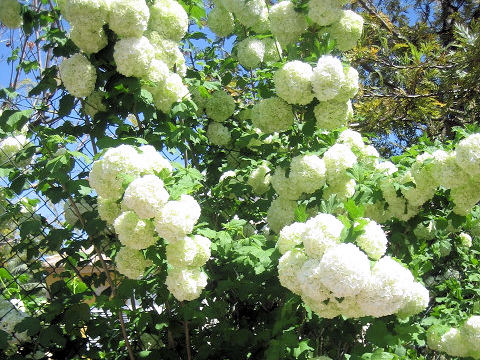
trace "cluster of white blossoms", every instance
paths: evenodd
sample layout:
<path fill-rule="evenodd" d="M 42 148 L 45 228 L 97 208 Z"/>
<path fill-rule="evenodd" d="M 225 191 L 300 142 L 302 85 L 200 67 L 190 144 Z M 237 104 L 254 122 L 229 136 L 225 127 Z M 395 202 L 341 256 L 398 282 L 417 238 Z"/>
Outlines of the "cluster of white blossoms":
<path fill-rule="evenodd" d="M 270 26 L 271 31 L 281 45 L 285 46 L 298 40 L 298 39 L 307 29 L 308 24 L 305 16 L 295 10 L 295 6 L 291 1 L 285 0 L 271 6 L 269 14 Z"/>
<path fill-rule="evenodd" d="M 280 284 L 301 296 L 304 302 L 321 317 L 332 318 L 341 315 L 350 318 L 356 318 L 366 316 L 380 317 L 393 314 L 404 318 L 420 312 L 428 306 L 429 298 L 428 290 L 419 283 L 415 281 L 410 271 L 388 256 L 384 256 L 387 243 L 386 235 L 378 224 L 369 219 L 361 219 L 363 226 L 354 243 L 342 243 L 343 223 L 332 215 L 320 213 L 305 223 L 294 223 L 281 229 L 277 245 L 279 250 L 283 254 L 279 261 L 278 268 Z M 373 260 L 378 260 L 372 265 Z"/>
<path fill-rule="evenodd" d="M 263 41 L 259 39 L 252 37 L 248 37 L 237 44 L 237 57 L 240 64 L 246 68 L 256 68 L 263 60 L 265 52 L 265 45 Z"/>
<path fill-rule="evenodd" d="M 190 235 L 200 216 L 200 206 L 192 196 L 184 194 L 177 200 L 172 200 L 160 176 L 172 173 L 172 168 L 168 160 L 162 157 L 153 147 L 148 145 L 137 148 L 125 144 L 105 151 L 103 158 L 94 162 L 89 178 L 90 185 L 98 193 L 98 210 L 100 217 L 114 228 L 120 242 L 124 245 L 116 255 L 115 260 L 118 271 L 130 278 L 141 277 L 146 267 L 152 264 L 150 260 L 145 259 L 142 250 L 152 246 L 162 237 L 167 243 L 167 262 L 174 267 L 169 270 L 166 282 L 168 289 L 179 301 L 196 299 L 206 284 L 206 274 L 200 269 L 210 257 L 210 240 L 198 235 Z"/>
<path fill-rule="evenodd" d="M 178 47 L 178 43 L 186 33 L 188 26 L 188 15 L 180 4 L 174 0 L 155 0 L 149 5 L 143 0 L 72 0 L 66 2 L 61 8 L 62 13 L 71 25 L 70 39 L 86 54 L 96 53 L 107 45 L 108 41 L 103 29 L 106 24 L 118 35 L 119 39 L 115 44 L 113 56 L 119 73 L 128 77 L 133 76 L 146 81 L 144 88 L 152 93 L 155 107 L 163 112 L 168 113 L 172 105 L 190 94 L 181 78 L 186 72 L 185 61 Z M 67 90 L 74 96 L 85 97 L 91 94 L 95 87 L 96 78 L 95 69 L 84 55 L 77 54 L 61 63 L 60 68 L 60 76 Z"/>
<path fill-rule="evenodd" d="M 62 82 L 66 89 L 73 95 L 77 97 L 87 97 L 94 91 L 97 77 L 95 68 L 85 56 L 79 53 L 78 53 L 62 62 L 59 67 L 59 71 Z"/>
<path fill-rule="evenodd" d="M 29 144 L 29 140 L 24 133 L 20 133 L 5 138 L 0 141 L 0 167 L 13 166 L 18 167 L 22 167 L 28 165 L 32 159 L 16 160 L 16 155 Z"/>
<path fill-rule="evenodd" d="M 270 169 L 267 162 L 264 162 L 258 166 L 248 177 L 247 184 L 251 186 L 255 194 L 260 195 L 264 194 L 268 190 L 270 186 L 271 178 Z"/>
<path fill-rule="evenodd" d="M 251 112 L 251 118 L 254 127 L 260 129 L 262 132 L 267 133 L 280 132 L 288 130 L 293 124 L 294 120 L 294 114 L 291 105 L 287 104 L 285 101 L 278 97 L 270 97 L 272 98 L 263 99 L 254 105 Z"/>
<path fill-rule="evenodd" d="M 194 89 L 194 100 L 198 107 L 197 116 L 202 116 L 204 111 L 208 117 L 213 120 L 208 126 L 206 134 L 208 139 L 211 144 L 219 146 L 225 146 L 230 142 L 231 138 L 230 131 L 227 126 L 220 124 L 229 118 L 234 114 L 236 106 L 234 98 L 226 92 L 222 90 L 215 91 L 206 98 L 201 95 L 198 91 L 198 89 Z"/>
<path fill-rule="evenodd" d="M 0 22 L 3 23 L 7 27 L 13 29 L 17 28 L 21 26 L 23 22 L 23 18 L 21 12 L 21 4 L 16 0 L 0 0 Z"/>
<path fill-rule="evenodd" d="M 219 146 L 224 146 L 229 143 L 231 139 L 231 135 L 229 129 L 225 126 L 220 123 L 216 122 L 211 122 L 208 126 L 206 135 L 211 144 Z"/>
<path fill-rule="evenodd" d="M 430 328 L 427 333 L 427 343 L 428 347 L 434 350 L 443 352 L 451 356 L 460 357 L 471 357 L 475 359 L 480 359 L 480 316 L 476 315 L 473 315 L 462 325 L 458 328 L 435 325 Z"/>

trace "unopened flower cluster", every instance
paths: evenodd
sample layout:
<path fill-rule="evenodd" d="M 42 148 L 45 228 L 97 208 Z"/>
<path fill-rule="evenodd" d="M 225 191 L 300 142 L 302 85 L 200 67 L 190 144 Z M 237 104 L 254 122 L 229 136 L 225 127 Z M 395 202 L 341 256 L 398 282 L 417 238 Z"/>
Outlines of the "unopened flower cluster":
<path fill-rule="evenodd" d="M 458 357 L 471 357 L 475 359 L 480 359 L 480 316 L 474 315 L 469 318 L 465 323 L 458 328 L 435 325 L 430 328 L 427 333 L 427 343 L 428 347 L 439 352 L 443 352 L 451 356 Z"/>
<path fill-rule="evenodd" d="M 355 244 L 342 242 L 343 223 L 332 215 L 321 213 L 303 223 L 294 223 L 281 229 L 277 247 L 283 255 L 279 260 L 278 269 L 280 283 L 296 294 L 300 295 L 305 303 L 321 317 L 332 318 L 341 315 L 348 318 L 356 318 L 366 316 L 380 317 L 395 314 L 401 317 L 407 317 L 418 313 L 425 309 L 429 301 L 429 294 L 427 289 L 413 278 L 411 272 L 389 256 L 384 256 L 387 245 L 387 238 L 380 225 L 369 219 L 361 219 L 363 226 L 361 234 L 356 238 Z M 377 261 L 371 266 L 373 259 Z"/>
<path fill-rule="evenodd" d="M 145 268 L 151 266 L 151 261 L 145 259 L 142 250 L 154 244 L 161 238 L 167 242 L 167 262 L 174 267 L 169 270 L 166 281 L 167 289 L 180 301 L 198 298 L 207 281 L 206 274 L 200 269 L 210 257 L 210 240 L 200 235 L 191 235 L 193 228 L 200 216 L 200 206 L 192 196 L 183 194 L 178 200 L 172 200 L 159 174 L 172 172 L 172 168 L 168 160 L 162 157 L 152 146 L 148 145 L 137 148 L 127 145 L 107 150 L 102 159 L 94 162 L 89 178 L 90 185 L 95 189 L 98 195 L 98 210 L 101 218 L 113 226 L 120 242 L 124 245 L 117 254 L 115 260 L 119 272 L 130 278 L 139 278 L 144 272 Z"/>
<path fill-rule="evenodd" d="M 188 26 L 188 16 L 182 6 L 174 0 L 157 0 L 148 6 L 144 0 L 72 0 L 66 2 L 61 8 L 62 13 L 71 25 L 70 37 L 83 53 L 88 54 L 97 53 L 107 45 L 108 40 L 103 28 L 105 24 L 120 37 L 114 47 L 114 58 L 118 72 L 128 77 L 132 76 L 142 79 L 146 82 L 145 88 L 152 93 L 154 104 L 159 110 L 168 113 L 172 105 L 189 94 L 188 90 L 183 83 L 181 76 L 185 75 L 185 61 L 178 47 L 178 43 L 186 33 Z M 63 61 L 60 67 L 60 76 L 65 87 L 73 95 L 79 97 L 87 97 L 93 92 L 97 78 L 95 68 L 84 55 L 79 53 Z"/>

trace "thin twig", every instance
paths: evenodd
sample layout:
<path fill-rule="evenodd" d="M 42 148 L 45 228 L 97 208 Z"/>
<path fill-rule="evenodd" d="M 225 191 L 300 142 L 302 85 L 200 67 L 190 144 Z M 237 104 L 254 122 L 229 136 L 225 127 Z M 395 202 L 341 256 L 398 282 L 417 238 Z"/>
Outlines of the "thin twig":
<path fill-rule="evenodd" d="M 189 325 L 188 321 L 185 320 L 184 323 L 185 336 L 185 340 L 187 355 L 187 360 L 191 360 L 192 359 L 191 355 L 190 340 L 189 329 Z"/>

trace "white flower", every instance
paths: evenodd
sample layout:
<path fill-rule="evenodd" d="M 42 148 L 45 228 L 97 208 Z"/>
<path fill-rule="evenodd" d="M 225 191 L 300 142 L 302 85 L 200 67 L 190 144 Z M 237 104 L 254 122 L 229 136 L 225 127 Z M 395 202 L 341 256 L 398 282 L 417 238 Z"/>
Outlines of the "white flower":
<path fill-rule="evenodd" d="M 141 37 L 145 30 L 146 30 L 150 14 L 148 6 L 144 0 L 111 0 L 111 9 L 109 15 L 108 23 L 111 30 L 121 37 L 128 38 L 137 38 Z"/>
<path fill-rule="evenodd" d="M 84 55 L 77 53 L 71 57 L 62 61 L 59 67 L 60 76 L 65 87 L 73 96 L 80 97 L 85 97 L 90 95 L 93 91 L 95 87 L 96 77 L 97 79 L 95 68 Z"/>
<path fill-rule="evenodd" d="M 464 357 L 468 356 L 468 346 L 466 346 L 464 339 L 461 332 L 457 328 L 452 328 L 441 336 L 441 349 L 451 356 L 460 357 Z"/>
<path fill-rule="evenodd" d="M 155 217 L 155 228 L 159 235 L 161 237 L 170 242 L 181 239 L 191 232 L 199 217 L 201 211 L 200 207 L 194 198 L 189 195 L 181 195 L 180 200 L 167 202 L 167 203 Z"/>
<path fill-rule="evenodd" d="M 145 79 L 155 83 L 161 83 L 166 82 L 167 78 L 169 77 L 170 73 L 169 69 L 166 63 L 161 60 L 155 58 L 151 62 L 148 67 L 147 74 L 146 72 Z M 145 86 L 146 89 L 152 93 L 154 93 L 156 87 Z M 163 84 L 158 84 L 158 86 L 163 86 Z"/>
<path fill-rule="evenodd" d="M 146 268 L 152 265 L 152 263 L 150 260 L 146 260 L 144 256 L 141 251 L 137 250 L 127 247 L 122 247 L 117 253 L 115 257 L 115 263 L 118 271 L 129 278 L 133 279 L 137 279 L 142 276 Z"/>
<path fill-rule="evenodd" d="M 148 89 L 152 94 L 155 106 L 158 109 L 165 113 L 168 113 L 174 103 L 179 102 L 185 97 L 189 96 L 189 92 L 187 87 L 183 83 L 181 78 L 177 73 L 172 73 L 166 78 L 165 82 L 158 83 L 152 90 Z"/>
<path fill-rule="evenodd" d="M 235 15 L 240 23 L 246 27 L 253 27 L 256 25 L 268 16 L 268 9 L 266 5 L 264 0 L 238 0 L 240 5 L 235 10 Z"/>
<path fill-rule="evenodd" d="M 372 259 L 377 260 L 381 258 L 385 253 L 388 241 L 386 236 L 381 226 L 376 223 L 375 221 L 367 219 L 363 219 L 369 222 L 362 227 L 363 233 L 356 238 L 356 242 L 359 247 Z M 355 223 L 355 227 L 359 225 L 359 223 Z"/>
<path fill-rule="evenodd" d="M 290 166 L 291 168 L 289 177 L 294 184 L 299 189 L 298 191 L 305 193 L 312 193 L 321 188 L 325 185 L 326 177 L 326 167 L 324 161 L 315 155 L 311 154 L 312 155 L 300 155 L 293 158 Z"/>
<path fill-rule="evenodd" d="M 328 248 L 322 256 L 319 267 L 319 277 L 321 282 L 337 297 L 353 296 L 359 293 L 368 283 L 371 275 L 370 270 L 370 263 L 367 256 L 356 246 L 350 243 L 344 243 Z"/>
<path fill-rule="evenodd" d="M 320 101 L 325 101 L 334 99 L 340 93 L 342 85 L 345 81 L 345 75 L 342 63 L 339 59 L 329 55 L 324 55 L 319 58 L 317 65 L 313 70 L 312 83 L 314 93 L 316 98 Z"/>
<path fill-rule="evenodd" d="M 65 6 L 63 12 L 64 17 L 73 25 L 83 28 L 89 28 L 92 30 L 96 29 L 100 30 L 107 21 L 108 13 L 109 15 L 109 1 L 105 0 L 70 0 L 65 2 Z"/>
<path fill-rule="evenodd" d="M 471 247 L 472 245 L 472 239 L 470 235 L 464 232 L 463 232 L 459 234 L 459 238 L 462 245 L 466 247 Z"/>
<path fill-rule="evenodd" d="M 271 177 L 270 172 L 271 171 L 267 164 L 268 163 L 263 163 L 251 172 L 247 181 L 247 184 L 251 186 L 255 194 L 260 195 L 264 193 L 269 189 L 270 185 L 270 181 Z"/>
<path fill-rule="evenodd" d="M 307 63 L 295 60 L 288 62 L 280 69 L 276 71 L 273 78 L 277 95 L 290 104 L 298 104 L 305 105 L 310 103 L 313 99 L 312 86 L 311 82 L 313 74 L 312 67 Z"/>
<path fill-rule="evenodd" d="M 264 56 L 265 50 L 265 44 L 260 40 L 252 37 L 248 37 L 237 44 L 237 55 L 239 63 L 246 68 L 256 68 L 262 61 Z M 252 2 L 255 0 L 251 0 Z"/>
<path fill-rule="evenodd" d="M 459 166 L 456 157 L 456 152 L 447 152 L 443 150 L 437 150 L 432 153 L 433 158 L 431 171 L 432 177 L 436 180 L 438 184 L 448 189 L 462 186 L 470 181 L 470 172 L 463 169 Z"/>
<path fill-rule="evenodd" d="M 166 255 L 168 263 L 175 267 L 185 268 L 186 267 L 199 267 L 204 265 L 210 257 L 211 253 L 210 247 L 212 242 L 208 238 L 198 235 L 191 236 L 187 236 L 180 240 L 168 244 L 166 248 Z"/>
<path fill-rule="evenodd" d="M 176 73 L 183 77 L 185 76 L 187 70 L 184 57 L 178 46 L 178 43 L 172 40 L 162 38 L 156 31 L 148 31 L 144 34 L 148 39 L 154 48 L 155 59 L 159 60 L 163 62 L 167 65 L 169 70 L 173 71 L 175 69 Z"/>
<path fill-rule="evenodd" d="M 133 210 L 139 218 L 144 219 L 154 218 L 168 201 L 169 195 L 167 191 L 164 187 L 163 181 L 155 175 L 146 175 L 136 179 L 131 182 L 126 189 L 122 201 L 122 207 L 129 210 Z"/>
<path fill-rule="evenodd" d="M 126 176 L 136 178 L 142 173 L 139 167 L 141 163 L 139 155 L 137 151 L 134 147 L 127 145 L 121 145 L 118 147 L 108 149 L 103 158 L 103 159 L 95 161 L 89 175 L 89 182 L 91 187 L 96 191 L 98 195 L 106 199 L 117 200 L 123 195 L 122 183 L 126 180 Z"/>
<path fill-rule="evenodd" d="M 381 172 L 385 173 L 385 175 L 391 175 L 398 171 L 398 168 L 390 161 L 384 161 L 380 162 L 376 162 L 374 166 L 375 166 L 375 169 Z"/>
<path fill-rule="evenodd" d="M 234 18 L 231 12 L 227 11 L 227 10 L 220 6 L 215 6 L 208 15 L 207 21 L 207 25 L 217 36 L 221 37 L 225 37 L 229 35 L 233 32 L 234 26 Z"/>
<path fill-rule="evenodd" d="M 273 200 L 267 212 L 267 222 L 271 230 L 278 233 L 284 226 L 292 223 L 294 219 L 294 214 L 296 206 L 296 202 L 291 200 L 285 199 L 283 197 L 279 197 Z"/>
<path fill-rule="evenodd" d="M 332 130 L 337 128 L 347 123 L 353 116 L 353 110 L 352 105 L 350 100 L 346 101 L 340 101 L 330 100 L 328 101 L 320 101 L 318 105 L 315 106 L 314 111 L 316 122 L 317 127 L 323 129 Z"/>
<path fill-rule="evenodd" d="M 114 220 L 113 225 L 119 239 L 122 244 L 130 248 L 139 250 L 144 249 L 156 243 L 153 223 L 149 220 L 142 220 L 132 211 L 126 211 L 122 213 Z"/>
<path fill-rule="evenodd" d="M 221 90 L 213 93 L 208 99 L 206 103 L 206 112 L 207 116 L 213 120 L 218 122 L 222 122 L 232 116 L 235 110 L 235 102 L 232 96 Z"/>
<path fill-rule="evenodd" d="M 348 146 L 344 144 L 336 144 L 331 147 L 324 153 L 323 160 L 324 160 L 327 172 L 327 181 L 333 181 L 340 176 L 344 175 L 346 170 L 354 166 L 357 161 L 357 158 Z"/>
<path fill-rule="evenodd" d="M 341 222 L 332 215 L 328 214 L 320 213 L 306 222 L 306 227 L 303 236 L 303 241 L 306 253 L 310 257 L 320 259 L 326 250 L 337 245 L 341 241 L 340 237 L 344 226 Z"/>
<path fill-rule="evenodd" d="M 154 3 L 150 7 L 150 17 L 148 25 L 149 29 L 156 31 L 164 38 L 179 42 L 183 38 L 187 31 L 188 27 L 188 15 L 182 6 L 176 0 L 155 0 Z"/>
<path fill-rule="evenodd" d="M 319 303 L 323 302 L 327 299 L 332 295 L 330 290 L 322 283 L 321 279 L 322 277 L 320 261 L 319 259 L 310 259 L 305 261 L 302 267 L 297 273 L 297 280 L 300 286 L 301 292 L 302 297 L 307 297 L 310 302 Z"/>
<path fill-rule="evenodd" d="M 341 101 L 346 101 L 354 97 L 357 93 L 359 89 L 359 77 L 358 73 L 356 69 L 350 66 L 344 68 L 344 79 L 341 85 L 340 90 L 338 94 L 334 100 Z"/>
<path fill-rule="evenodd" d="M 474 357 L 478 359 L 480 352 L 480 315 L 473 315 L 461 326 L 460 331 L 462 335 L 464 344 L 468 346 L 470 354 Z"/>
<path fill-rule="evenodd" d="M 340 134 L 337 141 L 344 144 L 348 145 L 350 148 L 360 152 L 362 150 L 366 147 L 365 146 L 364 142 L 360 133 L 350 129 L 346 129 Z"/>
<path fill-rule="evenodd" d="M 113 57 L 117 66 L 117 71 L 125 76 L 142 77 L 146 75 L 149 68 L 150 64 L 154 58 L 154 48 L 146 37 L 143 36 L 139 38 L 125 38 L 120 40 L 115 44 Z"/>
<path fill-rule="evenodd" d="M 332 39 L 336 41 L 336 46 L 339 50 L 343 51 L 347 51 L 355 47 L 356 43 L 360 39 L 363 29 L 363 25 L 364 21 L 362 16 L 350 10 L 345 10 L 341 12 L 341 18 L 332 24 L 329 30 L 330 35 Z"/>
<path fill-rule="evenodd" d="M 113 224 L 114 220 L 121 214 L 121 210 L 120 206 L 116 201 L 109 199 L 105 199 L 99 195 L 97 198 L 97 208 L 100 218 L 105 221 L 109 224 Z"/>
<path fill-rule="evenodd" d="M 229 129 L 225 126 L 217 122 L 213 122 L 208 125 L 206 136 L 211 144 L 219 146 L 224 146 L 228 144 L 231 139 L 231 135 Z"/>
<path fill-rule="evenodd" d="M 304 15 L 295 11 L 295 5 L 290 1 L 282 1 L 270 7 L 269 16 L 271 32 L 277 39 L 282 46 L 285 46 L 298 40 L 299 36 L 305 32 L 307 28 L 307 22 Z"/>
<path fill-rule="evenodd" d="M 272 186 L 278 195 L 283 198 L 291 200 L 297 200 L 301 196 L 302 192 L 297 181 L 293 181 L 292 177 L 285 177 L 286 170 L 280 167 L 277 167 L 272 177 L 271 178 L 271 182 Z"/>
<path fill-rule="evenodd" d="M 301 270 L 308 258 L 301 250 L 295 249 L 294 250 L 288 251 L 279 259 L 278 270 L 280 284 L 296 294 L 301 294 L 301 284 L 297 277 L 297 275 Z"/>
<path fill-rule="evenodd" d="M 17 28 L 21 26 L 23 22 L 23 18 L 21 14 L 21 4 L 16 0 L 0 0 L 0 22 L 4 24 L 7 28 L 13 29 Z"/>
<path fill-rule="evenodd" d="M 190 269 L 174 268 L 169 270 L 165 283 L 168 289 L 178 301 L 190 301 L 199 297 L 202 291 L 207 285 L 207 274 L 199 269 Z"/>
<path fill-rule="evenodd" d="M 144 145 L 139 148 L 140 152 L 141 161 L 138 165 L 142 175 L 160 173 L 161 171 L 165 171 L 171 175 L 172 170 L 172 166 L 169 161 L 162 156 L 153 146 L 149 145 Z"/>
<path fill-rule="evenodd" d="M 321 26 L 326 26 L 331 24 L 339 20 L 342 15 L 342 8 L 340 3 L 336 0 L 310 0 L 308 4 L 308 16 L 316 23 Z"/>
<path fill-rule="evenodd" d="M 406 298 L 403 305 L 397 312 L 397 316 L 402 317 L 408 317 L 416 314 L 424 310 L 428 306 L 429 300 L 429 293 L 427 289 L 421 284 L 415 281 L 408 289 L 405 295 Z"/>
<path fill-rule="evenodd" d="M 469 136 L 458 143 L 455 149 L 455 159 L 457 164 L 467 173 L 471 176 L 480 176 L 480 133 L 469 135 Z"/>
<path fill-rule="evenodd" d="M 294 249 L 298 245 L 302 244 L 303 235 L 305 231 L 306 227 L 306 223 L 297 223 L 297 222 L 290 225 L 284 227 L 280 232 L 279 237 L 277 242 L 277 246 L 281 254 L 285 254 L 288 251 Z"/>
<path fill-rule="evenodd" d="M 108 44 L 108 40 L 106 35 L 102 27 L 98 28 L 87 27 L 83 27 L 80 25 L 72 25 L 69 34 L 71 39 L 84 53 L 89 54 L 96 53 L 102 49 Z"/>
<path fill-rule="evenodd" d="M 280 132 L 288 130 L 292 125 L 294 120 L 294 116 L 292 111 L 292 107 L 278 97 L 272 97 L 267 99 L 263 99 L 254 106 L 252 110 L 252 120 L 253 126 L 259 128 L 262 132 L 267 133 Z"/>

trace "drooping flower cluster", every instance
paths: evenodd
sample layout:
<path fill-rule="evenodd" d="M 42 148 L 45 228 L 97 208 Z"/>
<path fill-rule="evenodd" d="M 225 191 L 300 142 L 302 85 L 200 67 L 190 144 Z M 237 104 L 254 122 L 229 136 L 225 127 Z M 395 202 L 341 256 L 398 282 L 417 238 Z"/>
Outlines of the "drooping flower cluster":
<path fill-rule="evenodd" d="M 90 185 L 95 189 L 98 195 L 98 210 L 101 218 L 113 226 L 120 242 L 124 245 L 116 255 L 115 260 L 119 272 L 131 278 L 139 278 L 146 268 L 152 264 L 150 260 L 145 259 L 142 250 L 152 246 L 162 237 L 167 243 L 167 262 L 174 267 L 169 272 L 166 282 L 168 289 L 179 301 L 196 299 L 206 284 L 206 276 L 200 268 L 204 265 L 210 256 L 210 241 L 202 236 L 189 236 L 200 215 L 200 207 L 193 197 L 184 194 L 177 200 L 171 200 L 163 181 L 159 176 L 166 176 L 172 172 L 171 164 L 150 145 L 137 148 L 126 144 L 107 150 L 103 158 L 94 162 L 89 178 Z"/>
<path fill-rule="evenodd" d="M 88 97 L 94 90 L 97 77 L 95 68 L 84 55 L 78 53 L 67 59 L 62 62 L 59 67 L 60 76 L 65 87 L 71 94 L 77 97 Z"/>
<path fill-rule="evenodd" d="M 174 0 L 156 0 L 149 7 L 144 0 L 71 0 L 61 7 L 62 13 L 71 25 L 70 37 L 85 54 L 97 53 L 107 45 L 108 41 L 103 29 L 105 24 L 120 37 L 114 47 L 114 58 L 118 72 L 126 76 L 133 76 L 146 81 L 144 88 L 152 93 L 154 105 L 167 114 L 174 103 L 180 101 L 189 94 L 180 76 L 184 76 L 186 71 L 184 58 L 178 48 L 178 43 L 186 33 L 188 25 L 188 16 L 182 6 Z M 83 62 L 78 64 L 81 60 L 62 66 L 67 60 L 60 65 L 61 78 L 67 90 L 77 97 L 87 97 L 94 89 L 96 77 L 92 75 L 88 66 L 95 70 L 85 57 L 77 53 L 72 58 L 83 57 Z M 85 71 L 90 72 L 85 77 Z"/>
<path fill-rule="evenodd" d="M 305 223 L 294 223 L 282 229 L 278 241 L 278 247 L 283 256 L 279 259 L 278 270 L 281 284 L 302 297 L 305 303 L 321 317 L 332 318 L 341 315 L 348 317 L 358 317 L 369 316 L 380 317 L 393 314 L 403 317 L 411 316 L 421 311 L 427 306 L 429 299 L 428 291 L 419 283 L 415 281 L 410 271 L 388 256 L 384 256 L 387 243 L 387 239 L 380 226 L 370 219 L 361 219 L 364 223 L 362 231 L 356 239 L 355 244 L 342 242 L 343 223 L 332 215 L 320 213 Z M 371 267 L 369 258 L 378 261 Z"/>
<path fill-rule="evenodd" d="M 298 38 L 307 30 L 307 22 L 305 16 L 295 10 L 295 6 L 291 1 L 285 0 L 271 6 L 269 14 L 270 26 L 270 30 L 282 46 L 285 46 L 298 40 Z"/>
<path fill-rule="evenodd" d="M 458 328 L 439 325 L 435 325 L 430 328 L 427 333 L 427 343 L 428 347 L 434 350 L 446 353 L 446 354 L 457 357 L 471 357 L 475 359 L 480 359 L 480 316 L 476 315 L 473 315 L 462 325 Z"/>
<path fill-rule="evenodd" d="M 4 24 L 7 27 L 13 29 L 17 28 L 21 26 L 23 22 L 23 18 L 21 14 L 21 7 L 20 3 L 16 0 L 0 0 L 0 22 Z"/>
<path fill-rule="evenodd" d="M 265 44 L 262 40 L 252 37 L 248 37 L 237 44 L 237 55 L 239 63 L 243 66 L 248 69 L 257 67 L 263 60 L 265 52 Z"/>

